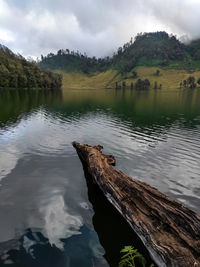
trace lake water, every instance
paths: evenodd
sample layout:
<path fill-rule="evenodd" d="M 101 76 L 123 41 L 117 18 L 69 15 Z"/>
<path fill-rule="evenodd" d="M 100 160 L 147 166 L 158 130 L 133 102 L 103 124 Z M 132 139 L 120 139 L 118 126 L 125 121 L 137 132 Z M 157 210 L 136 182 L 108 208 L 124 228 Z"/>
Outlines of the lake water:
<path fill-rule="evenodd" d="M 133 177 L 146 182 L 163 192 L 180 201 L 195 211 L 200 213 L 200 90 L 153 91 L 107 90 L 65 90 L 61 92 L 21 91 L 0 91 L 0 266 L 31 267 L 84 267 L 117 266 L 120 256 L 119 251 L 125 245 L 132 245 L 138 248 L 148 259 L 148 255 L 139 241 L 121 217 L 112 208 L 93 185 L 86 183 L 81 163 L 71 143 L 75 141 L 96 145 L 100 144 L 104 146 L 104 152 L 115 156 L 117 161 L 116 167 Z"/>

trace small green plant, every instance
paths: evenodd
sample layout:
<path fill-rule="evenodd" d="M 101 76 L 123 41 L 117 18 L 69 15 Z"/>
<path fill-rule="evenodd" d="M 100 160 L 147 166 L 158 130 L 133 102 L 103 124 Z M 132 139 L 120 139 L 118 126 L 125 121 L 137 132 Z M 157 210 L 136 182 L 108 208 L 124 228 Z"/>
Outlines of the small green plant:
<path fill-rule="evenodd" d="M 164 230 L 166 229 L 167 225 L 164 221 L 161 220 L 160 223 L 160 228 Z"/>
<path fill-rule="evenodd" d="M 145 267 L 146 265 L 146 261 L 142 254 L 139 253 L 137 249 L 136 249 L 132 246 L 126 246 L 119 252 L 124 253 L 125 253 L 121 258 L 120 262 L 119 263 L 119 267 L 136 267 L 135 260 L 137 257 L 139 261 L 140 262 L 142 267 Z M 154 264 L 151 264 L 150 267 L 154 267 Z"/>

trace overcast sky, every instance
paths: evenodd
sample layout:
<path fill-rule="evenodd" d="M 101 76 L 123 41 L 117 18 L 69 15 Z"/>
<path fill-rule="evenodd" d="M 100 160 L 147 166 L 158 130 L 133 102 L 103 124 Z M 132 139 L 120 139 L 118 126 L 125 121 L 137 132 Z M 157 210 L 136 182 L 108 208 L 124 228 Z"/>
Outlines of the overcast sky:
<path fill-rule="evenodd" d="M 200 37 L 200 0 L 0 0 L 0 43 L 6 45 L 12 50 L 25 56 L 33 56 L 35 57 L 56 51 L 61 48 L 85 52 L 89 55 L 102 56 L 110 55 L 115 50 L 133 37 L 139 32 L 144 32 L 165 30 L 169 33 L 174 33 L 179 37 L 186 34 L 189 38 L 195 38 Z"/>

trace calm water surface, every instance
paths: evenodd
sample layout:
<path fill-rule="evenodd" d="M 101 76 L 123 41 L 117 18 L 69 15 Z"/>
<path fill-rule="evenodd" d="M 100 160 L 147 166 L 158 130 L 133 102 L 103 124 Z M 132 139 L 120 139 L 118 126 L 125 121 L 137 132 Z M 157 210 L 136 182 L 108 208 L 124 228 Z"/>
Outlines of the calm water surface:
<path fill-rule="evenodd" d="M 97 188 L 86 182 L 80 161 L 70 142 L 75 141 L 95 145 L 100 144 L 104 146 L 104 152 L 115 155 L 117 162 L 117 167 L 129 175 L 146 182 L 163 192 L 182 202 L 194 210 L 200 213 L 200 91 L 196 90 L 156 91 L 145 92 L 104 90 L 66 90 L 62 92 L 20 91 L 0 91 L 0 266 L 39 267 L 68 267 L 116 266 L 119 259 L 119 250 L 125 245 L 133 244 L 137 247 L 146 255 L 145 250 L 126 224 L 99 193 Z"/>

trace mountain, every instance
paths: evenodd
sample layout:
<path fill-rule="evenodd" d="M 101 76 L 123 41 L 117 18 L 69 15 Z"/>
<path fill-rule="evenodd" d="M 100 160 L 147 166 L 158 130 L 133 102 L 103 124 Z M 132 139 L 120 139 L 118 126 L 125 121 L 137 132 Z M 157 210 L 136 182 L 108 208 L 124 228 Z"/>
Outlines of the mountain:
<path fill-rule="evenodd" d="M 159 32 L 149 33 L 141 33 L 136 36 L 134 41 L 132 39 L 121 47 L 119 47 L 116 53 L 114 53 L 112 57 L 101 58 L 97 59 L 96 57 L 88 57 L 85 53 L 84 55 L 78 52 L 70 51 L 68 49 L 64 50 L 60 50 L 55 54 L 51 53 L 46 56 L 42 56 L 38 66 L 42 69 L 61 70 L 65 72 L 82 72 L 88 74 L 96 72 L 100 72 L 112 69 L 116 70 L 120 73 L 127 73 L 132 71 L 136 67 L 140 66 L 161 67 L 167 69 L 193 69 L 200 68 L 200 40 L 197 40 L 188 45 L 181 43 L 174 35 L 170 35 L 163 31 Z"/>
<path fill-rule="evenodd" d="M 156 66 L 169 67 L 175 62 L 179 62 L 180 67 L 183 62 L 187 62 L 190 57 L 186 51 L 184 45 L 173 35 L 169 36 L 166 32 L 156 32 L 154 33 L 146 33 L 137 35 L 134 42 L 131 41 L 127 43 L 122 47 L 119 48 L 117 52 L 113 57 L 113 65 L 122 72 L 128 72 L 132 69 L 137 66 Z"/>
<path fill-rule="evenodd" d="M 200 62 L 200 39 L 196 39 L 198 40 L 194 40 L 187 46 L 187 50 L 190 55 L 191 55 L 194 60 L 199 60 Z"/>
<path fill-rule="evenodd" d="M 11 50 L 4 46 L 0 44 L 0 88 L 32 88 L 53 89 L 57 89 L 61 88 L 62 83 L 62 79 L 61 75 L 53 73 L 49 71 L 41 71 L 35 63 L 29 62 L 24 58 L 20 55 L 14 54 Z"/>
<path fill-rule="evenodd" d="M 104 71 L 109 67 L 111 62 L 109 57 L 96 59 L 98 58 L 94 57 L 88 57 L 85 53 L 84 55 L 79 52 L 70 51 L 67 49 L 65 50 L 61 49 L 55 54 L 51 53 L 46 56 L 41 56 L 41 60 L 38 65 L 41 69 L 61 70 L 67 72 L 74 72 L 78 71 L 89 74 L 89 73 L 99 71 Z"/>

